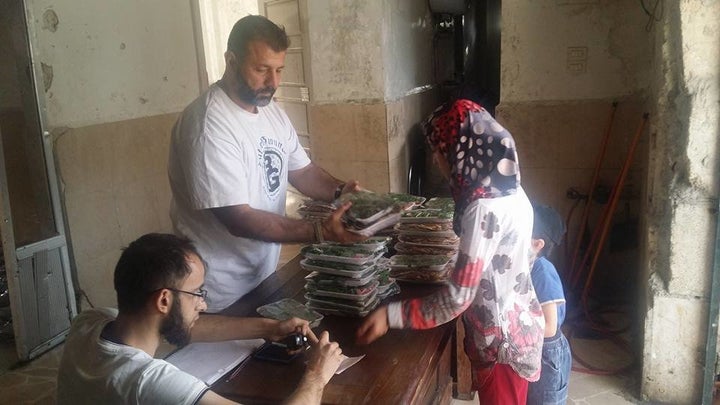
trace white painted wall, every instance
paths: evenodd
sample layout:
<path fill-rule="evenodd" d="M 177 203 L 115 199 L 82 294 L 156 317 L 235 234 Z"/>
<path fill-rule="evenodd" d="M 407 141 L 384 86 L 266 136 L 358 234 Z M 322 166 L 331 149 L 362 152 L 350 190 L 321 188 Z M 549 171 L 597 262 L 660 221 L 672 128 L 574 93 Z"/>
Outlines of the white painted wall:
<path fill-rule="evenodd" d="M 106 1 L 84 0 L 37 0 L 29 3 L 32 27 L 37 36 L 35 42 L 40 61 L 52 67 L 54 78 L 46 99 L 48 121 L 51 127 L 67 126 L 76 127 L 180 111 L 197 95 L 199 90 L 195 47 L 189 1 L 167 0 L 144 1 L 140 0 Z M 56 32 L 43 27 L 43 14 L 50 9 L 57 14 L 58 22 Z"/>
<path fill-rule="evenodd" d="M 570 2 L 547 1 L 505 0 L 502 5 L 501 97 L 503 102 L 613 98 L 637 93 L 649 87 L 652 34 L 645 29 L 649 18 L 643 11 L 639 2 L 607 0 L 585 1 L 575 5 Z M 581 74 L 568 71 L 568 47 L 587 47 L 587 70 Z"/>
<path fill-rule="evenodd" d="M 383 38 L 383 61 L 385 68 L 385 100 L 394 100 L 404 97 L 410 92 L 415 91 L 420 87 L 432 84 L 432 18 L 426 1 L 388 0 L 385 2 Z"/>

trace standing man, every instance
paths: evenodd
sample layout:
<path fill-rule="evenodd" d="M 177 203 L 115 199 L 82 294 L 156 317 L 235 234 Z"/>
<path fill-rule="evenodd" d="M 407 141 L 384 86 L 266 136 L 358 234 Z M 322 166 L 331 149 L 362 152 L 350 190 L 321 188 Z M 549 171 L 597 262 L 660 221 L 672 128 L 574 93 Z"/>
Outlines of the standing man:
<path fill-rule="evenodd" d="M 311 199 L 333 201 L 343 193 L 359 189 L 357 181 L 342 182 L 312 163 L 300 145 L 297 135 L 287 116 L 271 99 L 279 84 L 289 40 L 284 30 L 262 16 L 246 16 L 238 21 L 231 31 L 225 56 L 226 69 L 222 78 L 186 108 L 173 128 L 169 160 L 169 175 L 173 196 L 171 215 L 175 232 L 196 241 L 198 249 L 207 261 L 208 312 L 220 311 L 254 288 L 276 269 L 281 243 L 324 241 L 355 242 L 365 238 L 345 230 L 340 218 L 350 205 L 343 205 L 327 220 L 315 223 L 285 217 L 285 196 L 288 182 Z"/>
<path fill-rule="evenodd" d="M 117 294 L 118 310 L 106 308 L 86 310 L 75 318 L 66 342 L 58 373 L 58 404 L 226 404 L 233 403 L 210 391 L 204 382 L 163 360 L 153 358 L 162 338 L 180 347 L 192 341 L 213 341 L 258 338 L 276 340 L 299 330 L 316 342 L 309 359 L 306 371 L 297 389 L 287 401 L 292 404 L 319 404 L 324 387 L 337 369 L 343 357 L 337 343 L 330 343 L 325 331 L 318 342 L 306 321 L 294 318 L 282 322 L 268 319 L 231 317 L 215 315 L 200 315 L 206 307 L 204 299 L 206 292 L 203 288 L 205 272 L 202 260 L 190 240 L 167 234 L 147 234 L 131 243 L 122 254 L 114 271 L 114 286 Z"/>

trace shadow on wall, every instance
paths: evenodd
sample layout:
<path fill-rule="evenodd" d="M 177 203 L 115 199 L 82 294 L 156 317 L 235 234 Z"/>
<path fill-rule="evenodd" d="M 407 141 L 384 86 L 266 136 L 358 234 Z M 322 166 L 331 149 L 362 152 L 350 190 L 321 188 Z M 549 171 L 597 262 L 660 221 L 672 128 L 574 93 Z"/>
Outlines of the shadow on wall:
<path fill-rule="evenodd" d="M 443 178 L 438 169 L 434 165 L 432 157 L 432 151 L 427 143 L 420 122 L 412 127 L 408 136 L 407 149 L 409 166 L 408 173 L 408 187 L 407 192 L 410 194 L 423 196 L 427 198 L 438 197 L 450 197 L 449 183 Z"/>

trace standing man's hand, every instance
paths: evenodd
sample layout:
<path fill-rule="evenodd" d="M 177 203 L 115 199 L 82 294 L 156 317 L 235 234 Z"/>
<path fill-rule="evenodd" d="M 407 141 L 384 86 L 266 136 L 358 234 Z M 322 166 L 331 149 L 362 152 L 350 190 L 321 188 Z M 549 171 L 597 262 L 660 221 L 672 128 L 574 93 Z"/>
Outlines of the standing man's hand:
<path fill-rule="evenodd" d="M 364 190 L 360 185 L 358 181 L 356 180 L 348 180 L 344 185 L 341 192 L 341 196 L 343 194 L 362 191 Z"/>
<path fill-rule="evenodd" d="M 342 221 L 342 218 L 346 211 L 351 207 L 352 203 L 350 201 L 343 204 L 326 219 L 322 224 L 323 236 L 325 240 L 348 244 L 353 243 L 360 242 L 367 239 L 368 237 L 348 231 Z"/>

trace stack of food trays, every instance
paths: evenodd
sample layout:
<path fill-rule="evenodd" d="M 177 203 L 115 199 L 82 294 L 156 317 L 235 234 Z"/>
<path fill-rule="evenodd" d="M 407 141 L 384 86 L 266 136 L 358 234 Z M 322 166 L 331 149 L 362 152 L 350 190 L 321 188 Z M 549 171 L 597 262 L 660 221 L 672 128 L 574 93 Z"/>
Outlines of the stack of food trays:
<path fill-rule="evenodd" d="M 320 313 L 327 314 L 364 317 L 375 308 L 381 299 L 393 293 L 399 292 L 399 288 L 389 276 L 386 263 L 382 256 L 386 250 L 388 238 L 374 237 L 361 243 L 350 245 L 342 245 L 327 243 L 307 246 L 301 251 L 305 258 L 301 262 L 301 267 L 311 272 L 306 278 L 306 293 L 307 307 Z"/>
<path fill-rule="evenodd" d="M 454 264 L 457 254 L 459 242 L 459 237 L 454 233 L 452 225 L 453 210 L 448 207 L 440 209 L 420 209 L 408 211 L 403 214 L 395 229 L 398 234 L 398 242 L 394 247 L 400 257 L 391 262 L 391 276 L 400 281 L 440 283 L 447 279 L 447 275 Z M 438 267 L 444 261 L 443 268 Z"/>
<path fill-rule="evenodd" d="M 446 282 L 449 271 L 448 265 L 450 261 L 449 257 L 442 255 L 411 255 L 399 254 L 391 257 L 390 261 L 391 275 L 400 281 L 435 284 Z"/>

